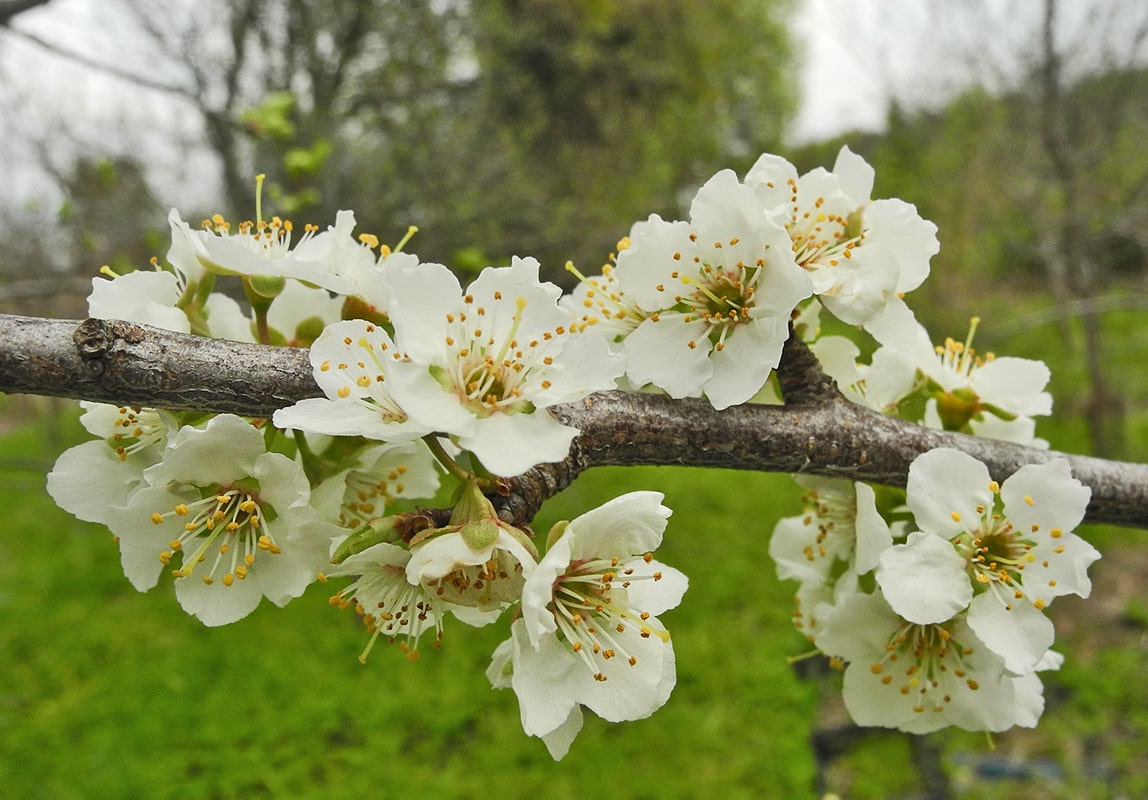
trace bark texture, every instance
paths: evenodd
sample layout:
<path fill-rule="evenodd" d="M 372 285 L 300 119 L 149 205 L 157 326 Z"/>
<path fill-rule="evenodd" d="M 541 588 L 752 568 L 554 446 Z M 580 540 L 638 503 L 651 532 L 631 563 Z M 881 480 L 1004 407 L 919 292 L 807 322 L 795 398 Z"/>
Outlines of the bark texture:
<path fill-rule="evenodd" d="M 912 459 L 931 448 L 956 447 L 986 463 L 994 479 L 1001 482 L 1023 465 L 1067 457 L 1074 475 L 1093 490 L 1087 521 L 1148 528 L 1148 466 L 1055 452 L 933 430 L 875 413 L 845 400 L 800 340 L 790 337 L 778 372 L 787 405 L 742 405 L 716 413 L 704 399 L 675 400 L 659 395 L 613 391 L 593 394 L 582 401 L 551 408 L 554 418 L 581 431 L 565 461 L 539 466 L 506 481 L 507 494 L 495 500 L 504 516 L 519 523 L 531 519 L 544 500 L 565 488 L 586 468 L 610 465 L 675 465 L 823 475 L 904 487 Z M 322 394 L 313 380 L 307 350 L 261 346 L 172 333 L 133 323 L 110 320 L 71 321 L 0 315 L 0 391 L 39 394 L 120 404 L 268 417 L 277 409 Z"/>

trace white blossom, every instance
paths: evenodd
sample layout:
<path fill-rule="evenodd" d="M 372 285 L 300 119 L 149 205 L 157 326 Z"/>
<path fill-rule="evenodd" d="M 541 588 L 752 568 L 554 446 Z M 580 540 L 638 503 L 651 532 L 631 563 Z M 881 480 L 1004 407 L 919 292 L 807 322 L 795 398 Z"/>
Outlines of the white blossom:
<path fill-rule="evenodd" d="M 170 432 L 178 425 L 168 413 L 151 409 L 86 402 L 81 402 L 85 411 L 79 419 L 87 431 L 100 438 L 70 448 L 60 455 L 47 478 L 47 490 L 58 505 L 79 519 L 106 524 L 112 508 L 124 505 L 143 482 L 143 472 L 161 459 Z"/>
<path fill-rule="evenodd" d="M 1065 459 L 1025 465 L 999 486 L 981 462 L 956 450 L 939 448 L 918 456 L 909 469 L 907 503 L 920 530 L 882 554 L 876 578 L 886 599 L 899 615 L 919 624 L 941 622 L 968 608 L 968 624 L 984 643 L 1003 658 L 1009 670 L 1018 675 L 1032 670 L 1053 642 L 1053 628 L 1042 610 L 1058 596 L 1073 593 L 1086 598 L 1092 588 L 1086 570 L 1101 554 L 1071 531 L 1082 519 L 1092 492 L 1072 477 Z"/>
<path fill-rule="evenodd" d="M 627 299 L 648 313 L 646 318 L 625 340 L 628 379 L 636 386 L 651 383 L 676 398 L 705 395 L 717 410 L 748 401 L 759 391 L 780 359 L 782 347 L 789 334 L 790 312 L 811 293 L 808 277 L 794 262 L 785 230 L 765 214 L 752 191 L 739 182 L 732 171 L 722 170 L 699 189 L 691 204 L 690 221 L 668 222 L 655 215 L 633 227 L 630 246 L 618 254 L 616 281 Z"/>
<path fill-rule="evenodd" d="M 362 320 L 346 320 L 329 325 L 311 346 L 309 355 L 315 380 L 325 394 L 326 398 L 309 398 L 274 413 L 273 422 L 277 427 L 338 436 L 362 436 L 373 439 L 394 442 L 409 441 L 434 431 L 434 424 L 413 420 L 391 391 L 395 373 L 404 369 L 418 369 L 401 355 L 385 329 L 374 323 Z"/>
<path fill-rule="evenodd" d="M 419 584 L 408 581 L 406 571 L 411 555 L 409 550 L 397 544 L 380 542 L 348 557 L 339 564 L 325 570 L 323 580 L 339 577 L 356 577 L 353 582 L 330 598 L 331 604 L 340 608 L 353 607 L 360 616 L 371 638 L 359 659 L 364 662 L 379 636 L 397 644 L 412 661 L 418 658 L 418 641 L 427 630 L 435 630 L 435 647 L 442 639 L 442 604 Z"/>
<path fill-rule="evenodd" d="M 461 447 L 473 453 L 489 471 L 502 475 L 517 475 L 539 463 L 563 460 L 577 431 L 558 422 L 545 409 L 554 404 L 577 401 L 594 391 L 613 388 L 624 367 L 622 358 L 612 353 L 604 338 L 574 332 L 574 314 L 558 305 L 559 287 L 539 281 L 537 260 L 515 257 L 509 267 L 485 269 L 464 293 L 451 272 L 439 264 L 401 264 L 387 270 L 383 279 L 392 299 L 389 313 L 395 329 L 395 343 L 415 367 L 395 373 L 393 393 L 408 414 L 429 429 L 453 435 Z"/>
<path fill-rule="evenodd" d="M 320 233 L 318 226 L 306 225 L 301 236 L 296 237 L 292 222 L 277 217 L 234 225 L 218 214 L 205 221 L 201 229 L 193 230 L 173 208 L 169 218 L 173 235 L 173 248 L 168 257 L 180 268 L 189 272 L 195 268 L 216 274 L 291 278 L 344 294 L 354 293 L 356 287 L 353 279 L 346 274 L 353 269 L 353 261 L 362 256 L 358 245 L 351 236 L 355 221 L 352 211 L 339 211 L 335 225 Z"/>
<path fill-rule="evenodd" d="M 814 293 L 837 318 L 852 324 L 866 324 L 881 318 L 890 303 L 899 304 L 898 296 L 917 288 L 929 273 L 929 259 L 939 251 L 935 225 L 920 218 L 914 206 L 896 199 L 870 201 L 875 172 L 864 160 L 843 146 L 831 173 L 820 167 L 799 177 L 793 165 L 779 156 L 764 153 L 746 175 L 745 182 L 756 194 L 767 213 L 781 210 L 796 262 L 810 274 Z"/>
<path fill-rule="evenodd" d="M 661 493 L 635 492 L 616 498 L 556 529 L 560 533 L 536 568 L 528 573 L 522 596 L 522 616 L 512 624 L 512 637 L 497 649 L 488 675 L 496 687 L 511 686 L 518 697 L 525 732 L 543 738 L 555 759 L 562 757 L 581 725 L 582 706 L 610 722 L 645 718 L 666 702 L 676 680 L 674 656 L 670 637 L 656 616 L 678 605 L 689 583 L 683 574 L 654 560 L 651 552 L 660 543 L 670 510 L 661 505 Z"/>
<path fill-rule="evenodd" d="M 119 538 L 124 573 L 138 590 L 145 591 L 155 586 L 165 566 L 174 565 L 176 596 L 183 608 L 209 626 L 227 624 L 248 615 L 264 596 L 279 606 L 300 595 L 326 561 L 331 538 L 340 530 L 322 517 L 332 509 L 313 507 L 311 490 L 301 468 L 289 458 L 266 450 L 262 434 L 247 422 L 230 414 L 213 417 L 204 428 L 184 427 L 170 440 L 162 460 L 144 471 L 145 484 L 132 494 L 125 505 L 108 510 L 107 524 Z"/>
<path fill-rule="evenodd" d="M 806 491 L 804 497 L 805 508 L 802 514 L 781 519 L 776 525 L 770 540 L 769 553 L 776 565 L 779 578 L 797 580 L 803 583 L 819 583 L 827 580 L 837 561 L 843 561 L 855 568 L 858 574 L 865 574 L 874 568 L 881 553 L 893 543 L 890 529 L 877 510 L 874 491 L 868 485 L 847 480 L 812 476 L 797 476 L 796 480 Z"/>
<path fill-rule="evenodd" d="M 897 615 L 880 594 L 855 594 L 836 608 L 814 640 L 823 653 L 847 661 L 844 677 L 844 700 L 851 717 L 859 725 L 897 728 L 912 733 L 927 733 L 952 724 L 967 730 L 1001 731 L 1027 720 L 1032 704 L 1018 705 L 1014 675 L 1006 671 L 1003 659 L 983 644 L 961 615 L 943 623 L 923 625 L 910 622 Z"/>
<path fill-rule="evenodd" d="M 177 305 L 183 290 L 179 277 L 173 272 L 154 270 L 127 273 L 110 279 L 92 278 L 92 291 L 88 298 L 88 316 L 99 319 L 119 319 L 152 326 L 181 333 L 190 333 L 190 323 L 185 313 Z"/>

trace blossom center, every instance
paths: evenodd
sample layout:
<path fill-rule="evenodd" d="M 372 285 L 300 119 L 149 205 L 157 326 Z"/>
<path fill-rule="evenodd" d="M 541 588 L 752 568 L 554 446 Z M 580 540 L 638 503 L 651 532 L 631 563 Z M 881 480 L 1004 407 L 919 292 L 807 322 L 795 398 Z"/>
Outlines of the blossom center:
<path fill-rule="evenodd" d="M 155 512 L 151 515 L 152 523 L 159 525 L 173 519 L 184 519 L 181 532 L 158 557 L 163 564 L 169 564 L 175 553 L 182 553 L 181 567 L 172 571 L 175 578 L 187 578 L 200 568 L 204 584 L 212 585 L 218 578 L 223 585 L 229 587 L 237 580 L 245 580 L 259 555 L 281 555 L 281 550 L 267 524 L 266 516 L 255 494 L 239 488 L 230 487 L 191 503 L 180 503 L 166 513 Z"/>
<path fill-rule="evenodd" d="M 345 527 L 352 528 L 360 527 L 364 522 L 379 516 L 379 512 L 392 504 L 405 488 L 402 480 L 408 469 L 406 465 L 400 464 L 391 469 L 384 475 L 353 469 L 347 476 L 343 504 L 340 510 L 340 524 Z"/>
<path fill-rule="evenodd" d="M 257 255 L 273 260 L 279 260 L 286 257 L 291 248 L 294 224 L 275 215 L 270 221 L 261 220 L 257 222 L 245 221 L 235 226 L 238 232 L 232 233 L 232 224 L 218 213 L 200 223 L 202 228 L 206 231 L 222 238 L 227 237 L 242 244 Z M 297 244 L 305 242 L 318 232 L 318 226 L 308 223 L 304 228 L 304 233 Z"/>
<path fill-rule="evenodd" d="M 386 423 L 407 421 L 408 417 L 406 413 L 390 395 L 385 386 L 386 359 L 401 360 L 402 356 L 392 350 L 387 341 L 374 342 L 365 335 L 356 340 L 350 336 L 346 336 L 341 340 L 345 347 L 356 347 L 361 357 L 353 362 L 324 360 L 319 366 L 319 371 L 325 373 L 334 369 L 344 377 L 346 382 L 336 390 L 337 398 L 344 399 L 351 397 L 377 414 Z M 373 323 L 366 323 L 365 333 L 375 335 L 379 331 Z"/>
<path fill-rule="evenodd" d="M 496 548 L 491 558 L 482 564 L 474 565 L 459 564 L 451 571 L 441 577 L 424 580 L 424 587 L 438 600 L 455 605 L 482 608 L 491 608 L 519 597 L 522 582 L 521 565 L 509 552 Z"/>
<path fill-rule="evenodd" d="M 972 648 L 962 646 L 953 636 L 950 627 L 951 623 L 922 625 L 908 623 L 896 631 L 885 644 L 883 656 L 870 665 L 870 672 L 885 686 L 896 686 L 900 694 L 913 704 L 911 709 L 918 714 L 926 711 L 943 712 L 952 699 L 953 692 L 959 690 L 977 691 L 980 687 L 976 680 L 968 676 L 970 670 L 965 660 L 974 652 Z"/>
<path fill-rule="evenodd" d="M 551 343 L 568 330 L 563 326 L 521 343 L 518 336 L 527 301 L 519 296 L 509 325 L 499 326 L 498 312 L 503 306 L 501 293 L 496 291 L 493 298 L 497 302 L 489 308 L 474 304 L 473 295 L 463 298 L 468 310 L 447 314 L 448 332 L 445 342 L 457 355 L 449 368 L 432 368 L 432 372 L 444 387 L 458 395 L 464 404 L 479 417 L 489 416 L 497 412 L 510 413 L 532 410 L 530 395 L 550 388 L 550 382 L 543 375 L 553 363 Z"/>
<path fill-rule="evenodd" d="M 826 202 L 824 197 L 817 197 L 810 208 L 803 209 L 796 181 L 790 179 L 790 215 L 785 227 L 790 236 L 795 259 L 799 266 L 811 271 L 823 267 L 837 267 L 841 259 L 852 259 L 854 249 L 862 243 L 865 235 L 862 229 L 862 206 L 846 216 L 822 210 Z"/>
<path fill-rule="evenodd" d="M 358 659 L 364 664 L 378 637 L 383 636 L 391 643 L 397 642 L 410 661 L 418 660 L 417 640 L 425 630 L 433 627 L 436 632 L 433 647 L 439 647 L 443 636 L 441 618 L 434 599 L 426 594 L 421 586 L 409 584 L 403 566 L 382 563 L 359 575 L 357 580 L 329 599 L 330 605 L 343 609 L 353 606 L 371 637 Z M 341 573 L 333 572 L 319 577 L 323 580 Z"/>
<path fill-rule="evenodd" d="M 107 439 L 108 444 L 112 447 L 121 461 L 126 460 L 127 456 L 146 449 L 153 445 L 163 442 L 167 434 L 167 429 L 156 410 L 134 407 L 119 407 L 117 417 L 113 424 L 114 431 Z"/>
<path fill-rule="evenodd" d="M 853 545 L 857 513 L 855 500 L 837 491 L 821 492 L 815 489 L 809 489 L 803 498 L 806 513 L 802 520 L 803 525 L 808 528 L 816 525 L 817 530 L 813 540 L 801 549 L 808 561 L 813 562 L 819 559 L 834 557 Z"/>
<path fill-rule="evenodd" d="M 726 243 L 719 241 L 712 243 L 712 252 L 703 252 L 692 257 L 696 270 L 689 275 L 677 270 L 670 274 L 688 289 L 674 298 L 676 311 L 681 311 L 687 324 L 699 319 L 706 323 L 708 339 L 717 351 L 724 349 L 724 342 L 737 326 L 751 320 L 757 281 L 765 265 L 764 258 L 759 258 L 751 266 L 731 255 L 730 251 L 738 245 L 740 240 L 735 237 Z M 690 238 L 696 245 L 698 237 L 696 233 L 691 233 Z M 674 253 L 675 261 L 682 258 L 682 253 Z M 697 343 L 690 342 L 691 349 Z"/>
<path fill-rule="evenodd" d="M 565 572 L 554 583 L 552 610 L 559 631 L 592 672 L 596 681 L 605 681 L 604 663 L 619 656 L 631 666 L 637 665 L 637 657 L 629 652 L 620 640 L 622 634 L 634 629 L 641 638 L 657 637 L 664 642 L 669 641 L 669 633 L 651 623 L 649 612 L 633 610 L 628 604 L 625 591 L 633 580 L 661 580 L 661 573 L 639 574 L 633 565 L 620 566 L 623 559 L 615 557 L 572 562 Z M 642 559 L 647 563 L 652 562 L 652 554 L 648 553 Z"/>

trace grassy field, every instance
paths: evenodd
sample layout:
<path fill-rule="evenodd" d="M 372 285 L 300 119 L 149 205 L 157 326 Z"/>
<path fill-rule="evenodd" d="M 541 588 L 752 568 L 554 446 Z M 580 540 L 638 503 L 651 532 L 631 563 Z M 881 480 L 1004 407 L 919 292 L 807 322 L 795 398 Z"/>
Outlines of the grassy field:
<path fill-rule="evenodd" d="M 121 575 L 116 547 L 106 530 L 77 522 L 53 506 L 30 459 L 48 466 L 54 455 L 43 425 L 18 429 L 0 443 L 0 459 L 20 458 L 19 469 L 5 471 L 0 496 L 5 513 L 0 552 L 0 796 L 16 798 L 208 798 L 381 796 L 399 788 L 410 797 L 566 797 L 618 782 L 634 797 L 662 797 L 703 787 L 724 797 L 801 796 L 811 789 L 814 765 L 806 743 L 813 722 L 816 687 L 798 680 L 783 658 L 802 644 L 788 624 L 791 589 L 776 582 L 764 550 L 774 519 L 796 510 L 793 496 L 764 514 L 760 500 L 790 482 L 778 476 L 654 469 L 592 472 L 544 510 L 541 528 L 633 486 L 662 489 L 675 513 L 660 558 L 687 571 L 693 584 L 682 607 L 663 618 L 673 631 L 679 664 L 679 684 L 668 706 L 649 720 L 618 726 L 590 720 L 565 762 L 554 764 L 539 741 L 523 736 L 513 692 L 492 690 L 483 673 L 505 629 L 449 628 L 444 646 L 411 665 L 395 649 L 380 646 L 364 667 L 356 659 L 366 639 L 351 613 L 331 610 L 320 586 L 283 610 L 265 605 L 249 618 L 223 629 L 208 630 L 177 608 L 169 587 L 138 595 Z M 80 432 L 69 417 L 65 438 L 79 440 Z"/>
<path fill-rule="evenodd" d="M 106 530 L 78 522 L 54 506 L 43 489 L 43 474 L 63 447 L 84 438 L 73 413 L 13 427 L 0 444 L 0 798 L 348 798 L 365 796 L 550 798 L 619 791 L 630 797 L 812 797 L 817 786 L 846 798 L 920 797 L 923 786 L 907 736 L 883 732 L 861 736 L 819 766 L 809 745 L 812 733 L 845 725 L 834 677 L 802 679 L 784 659 L 806 648 L 789 623 L 792 586 L 777 581 L 765 552 L 775 520 L 798 509 L 789 477 L 660 468 L 591 471 L 542 511 L 539 530 L 631 488 L 659 489 L 675 512 L 659 557 L 689 574 L 692 585 L 682 606 L 664 617 L 674 636 L 680 680 L 669 704 L 651 719 L 619 726 L 590 719 L 564 762 L 553 764 L 541 743 L 523 736 L 513 693 L 491 690 L 482 672 L 506 629 L 450 627 L 443 647 L 411 665 L 393 648 L 379 646 L 365 667 L 355 660 L 366 640 L 352 614 L 327 607 L 329 588 L 315 587 L 285 610 L 267 606 L 227 629 L 205 629 L 176 606 L 169 586 L 138 595 L 120 573 L 117 548 Z M 1061 599 L 1051 609 L 1067 664 L 1046 679 L 1048 710 L 1039 730 L 1004 733 L 990 752 L 983 736 L 954 731 L 928 737 L 961 798 L 1148 797 L 1148 685 L 1142 677 L 1148 643 L 1148 603 L 1142 598 L 1148 555 L 1142 531 L 1084 530 L 1106 555 L 1094 569 L 1093 600 Z M 1111 315 L 1113 358 L 1132 365 L 1148 348 L 1144 314 Z M 1039 429 L 1058 449 L 1083 450 L 1082 426 L 1071 418 Z M 1070 395 L 1077 374 L 1068 354 L 1046 354 L 1054 368 L 1054 391 Z M 1035 356 L 1047 349 L 1048 330 L 1017 334 L 1009 353 Z M 1144 460 L 1148 439 L 1141 415 L 1128 423 L 1127 445 Z M 1134 398 L 1148 394 L 1143 369 L 1132 369 L 1123 380 Z"/>

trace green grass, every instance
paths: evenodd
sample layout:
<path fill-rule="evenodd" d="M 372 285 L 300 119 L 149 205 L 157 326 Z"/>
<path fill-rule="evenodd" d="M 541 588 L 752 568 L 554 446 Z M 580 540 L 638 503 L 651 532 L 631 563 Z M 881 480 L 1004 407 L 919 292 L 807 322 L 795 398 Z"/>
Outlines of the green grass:
<path fill-rule="evenodd" d="M 441 650 L 426 649 L 413 665 L 394 648 L 379 646 L 364 667 L 356 659 L 367 638 L 351 613 L 331 610 L 320 586 L 283 610 L 265 605 L 247 619 L 222 629 L 206 629 L 179 609 L 168 586 L 137 594 L 120 573 L 117 549 L 106 529 L 78 522 L 54 507 L 44 491 L 42 473 L 26 469 L 2 473 L 0 504 L 5 510 L 0 556 L 0 796 L 18 798 L 212 798 L 381 796 L 397 789 L 412 797 L 566 797 L 616 787 L 632 797 L 686 797 L 702 792 L 733 798 L 809 796 L 815 770 L 808 745 L 817 687 L 798 680 L 783 659 L 803 645 L 788 623 L 792 587 L 777 583 L 766 555 L 766 540 L 777 517 L 796 510 L 788 477 L 661 468 L 591 471 L 543 510 L 539 529 L 631 488 L 661 489 L 675 512 L 659 558 L 688 572 L 692 585 L 681 608 L 665 615 L 678 654 L 679 682 L 668 705 L 648 720 L 615 726 L 590 718 L 565 761 L 554 764 L 541 742 L 523 735 L 513 692 L 491 690 L 484 674 L 490 653 L 507 632 L 501 624 L 480 631 L 453 624 Z M 56 453 L 40 426 L 20 429 L 0 441 L 0 465 L 17 458 L 49 464 Z M 69 416 L 63 438 L 80 442 L 82 434 Z"/>

